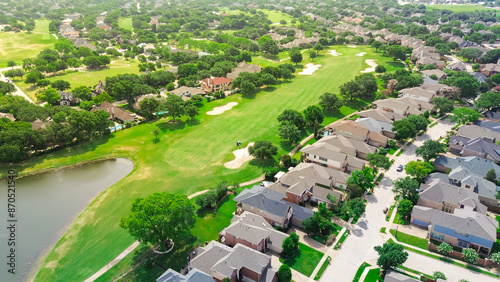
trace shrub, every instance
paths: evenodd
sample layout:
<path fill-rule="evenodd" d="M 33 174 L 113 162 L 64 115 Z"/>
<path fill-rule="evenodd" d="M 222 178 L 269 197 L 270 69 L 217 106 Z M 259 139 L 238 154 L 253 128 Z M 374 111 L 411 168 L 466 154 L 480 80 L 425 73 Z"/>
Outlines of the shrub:
<path fill-rule="evenodd" d="M 447 255 L 453 251 L 453 247 L 448 244 L 444 242 L 442 243 L 438 246 L 438 252 L 444 255 Z"/>
<path fill-rule="evenodd" d="M 475 250 L 474 249 L 466 248 L 468 249 L 463 249 L 462 252 L 464 260 L 465 261 L 472 264 L 476 264 L 479 257 Z"/>
<path fill-rule="evenodd" d="M 433 275 L 434 279 L 434 280 L 441 279 L 446 280 L 446 276 L 444 275 L 445 274 L 439 271 L 435 271 Z"/>

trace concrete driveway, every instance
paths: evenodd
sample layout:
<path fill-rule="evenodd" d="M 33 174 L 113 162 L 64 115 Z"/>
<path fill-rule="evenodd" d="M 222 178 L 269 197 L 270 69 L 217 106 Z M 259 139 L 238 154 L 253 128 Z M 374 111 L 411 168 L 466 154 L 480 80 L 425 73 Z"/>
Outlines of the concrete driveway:
<path fill-rule="evenodd" d="M 396 169 L 399 164 L 406 165 L 409 161 L 416 160 L 415 149 L 427 140 L 432 139 L 436 140 L 445 135 L 450 130 L 453 125 L 448 119 L 444 121 L 440 121 L 425 134 L 417 137 L 415 142 L 411 145 L 398 157 L 396 157 L 396 161 L 386 173 L 380 184 L 375 188 L 373 194 L 365 197 L 368 202 L 365 214 L 359 219 L 358 223 L 352 226 L 351 234 L 344 242 L 341 249 L 334 257 L 330 267 L 327 268 L 320 281 L 352 281 L 358 268 L 363 262 L 367 262 L 375 266 L 378 255 L 374 249 L 375 246 L 382 245 L 388 237 L 380 232 L 381 227 L 389 227 L 390 225 L 385 219 L 384 208 L 388 207 L 394 203 L 394 197 L 392 181 L 397 178 L 407 176 L 404 172 L 397 172 Z M 411 261 L 419 260 L 423 264 L 433 265 L 436 260 L 423 256 L 412 256 Z M 413 269 L 425 272 L 425 269 L 412 265 Z M 455 266 L 457 272 L 460 267 Z"/>

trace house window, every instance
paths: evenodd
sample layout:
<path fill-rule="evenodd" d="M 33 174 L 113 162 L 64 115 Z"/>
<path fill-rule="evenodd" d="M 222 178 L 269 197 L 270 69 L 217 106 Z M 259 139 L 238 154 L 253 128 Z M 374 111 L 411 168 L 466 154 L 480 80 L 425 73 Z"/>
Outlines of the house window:
<path fill-rule="evenodd" d="M 326 158 L 320 157 L 319 156 L 319 160 L 326 162 L 328 161 Z"/>
<path fill-rule="evenodd" d="M 432 232 L 431 234 L 431 238 L 433 238 L 440 241 L 444 241 L 444 237 L 446 236 Z"/>
<path fill-rule="evenodd" d="M 466 185 L 466 188 L 470 188 L 470 185 Z"/>
<path fill-rule="evenodd" d="M 314 155 L 314 158 L 316 158 L 316 155 Z"/>
<path fill-rule="evenodd" d="M 469 242 L 464 241 L 460 240 L 458 240 L 458 246 L 463 248 L 467 248 L 469 246 Z"/>

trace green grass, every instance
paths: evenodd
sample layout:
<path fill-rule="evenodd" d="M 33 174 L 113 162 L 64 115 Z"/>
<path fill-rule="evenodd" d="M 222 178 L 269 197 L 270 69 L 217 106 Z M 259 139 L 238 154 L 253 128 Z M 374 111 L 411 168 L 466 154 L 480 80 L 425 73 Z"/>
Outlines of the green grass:
<path fill-rule="evenodd" d="M 405 225 L 410 224 L 404 219 L 403 219 L 400 213 L 396 213 L 393 223 L 403 225 Z"/>
<path fill-rule="evenodd" d="M 127 29 L 131 31 L 133 31 L 132 18 L 130 17 L 127 17 L 123 18 L 119 18 L 118 20 L 118 24 L 120 28 Z"/>
<path fill-rule="evenodd" d="M 370 267 L 371 265 L 365 262 L 364 261 L 358 269 L 353 280 L 353 282 L 358 282 L 361 277 L 361 276 L 366 268 L 366 267 Z"/>
<path fill-rule="evenodd" d="M 364 280 L 364 282 L 374 282 L 379 281 L 380 275 L 380 268 L 376 268 L 374 269 L 370 269 L 367 274 Z"/>
<path fill-rule="evenodd" d="M 227 196 L 219 202 L 219 207 L 215 213 L 213 210 L 198 210 L 198 217 L 195 225 L 191 233 L 195 236 L 202 242 L 208 242 L 212 240 L 217 240 L 219 232 L 230 224 L 235 210 L 235 203 L 232 199 L 236 196 L 234 194 Z"/>
<path fill-rule="evenodd" d="M 437 126 L 437 122 L 435 122 L 429 125 L 430 129 L 431 128 L 435 126 L 436 124 Z"/>
<path fill-rule="evenodd" d="M 400 156 L 404 151 L 404 149 L 401 149 L 396 155 L 396 156 Z"/>
<path fill-rule="evenodd" d="M 392 215 L 392 213 L 395 207 L 395 205 L 392 205 L 388 210 L 387 214 L 386 215 L 386 220 L 388 223 Z"/>
<path fill-rule="evenodd" d="M 294 258 L 290 259 L 279 258 L 280 262 L 287 265 L 291 268 L 303 274 L 308 277 L 310 276 L 320 261 L 323 255 L 324 254 L 302 243 L 299 243 L 299 252 Z"/>
<path fill-rule="evenodd" d="M 386 227 L 382 227 L 380 230 L 380 233 L 386 233 Z"/>
<path fill-rule="evenodd" d="M 397 232 L 397 237 L 396 234 L 396 230 L 391 228 L 390 233 L 394 236 L 395 236 L 397 240 L 403 243 L 414 246 L 418 248 L 419 248 L 427 250 L 428 243 L 427 239 L 420 238 L 415 236 L 404 233 L 400 231 Z"/>
<path fill-rule="evenodd" d="M 346 229 L 337 242 L 334 247 L 335 251 L 336 250 L 339 248 L 339 244 L 342 244 L 345 240 L 349 234 L 348 230 Z"/>
<path fill-rule="evenodd" d="M 13 32 L 0 32 L 0 67 L 6 67 L 8 61 L 13 60 L 20 66 L 22 63 L 23 59 L 34 57 L 41 51 L 48 48 L 53 48 L 56 41 L 55 37 L 49 34 L 48 28 L 49 20 L 36 20 L 35 30 L 30 34 L 23 31 L 17 33 Z"/>
<path fill-rule="evenodd" d="M 92 87 L 98 84 L 99 80 L 104 80 L 106 77 L 113 76 L 120 74 L 131 73 L 139 74 L 138 61 L 115 60 L 110 66 L 111 67 L 98 70 L 93 70 L 67 71 L 64 73 L 61 72 L 54 76 L 47 77 L 48 81 L 64 80 L 70 83 L 72 89 L 81 86 L 87 86 Z M 26 84 L 18 78 L 14 82 L 32 99 L 36 101 L 35 95 L 39 88 L 30 84 Z"/>
<path fill-rule="evenodd" d="M 444 9 L 449 10 L 455 13 L 464 12 L 473 12 L 477 10 L 480 11 L 488 11 L 486 10 L 493 11 L 497 11 L 489 7 L 485 7 L 481 5 L 472 5 L 468 4 L 470 5 L 426 5 L 426 9 L 433 10 L 440 9 Z"/>
<path fill-rule="evenodd" d="M 293 18 L 290 15 L 282 13 L 281 11 L 259 10 L 261 9 L 258 10 L 262 11 L 267 15 L 269 20 L 273 23 L 278 23 L 282 20 L 285 20 L 287 23 L 287 25 L 290 25 Z"/>
<path fill-rule="evenodd" d="M 264 89 L 255 95 L 244 97 L 239 94 L 203 105 L 200 109 L 200 116 L 193 121 L 184 118 L 175 124 L 164 119 L 149 122 L 99 138 L 87 143 L 31 159 L 19 165 L 8 166 L 23 175 L 37 171 L 108 157 L 123 157 L 131 159 L 135 166 L 132 173 L 96 197 L 73 222 L 64 235 L 44 259 L 36 278 L 41 281 L 64 280 L 84 280 L 108 263 L 135 241 L 126 231 L 118 226 L 121 217 L 126 216 L 134 199 L 159 191 L 167 191 L 173 193 L 189 194 L 212 187 L 222 181 L 242 182 L 254 179 L 262 174 L 262 168 L 271 165 L 272 161 L 253 160 L 234 170 L 225 168 L 222 164 L 233 159 L 236 139 L 246 143 L 263 139 L 270 141 L 279 146 L 278 154 L 288 153 L 293 147 L 279 140 L 277 116 L 285 109 L 303 110 L 308 106 L 318 103 L 320 95 L 326 92 L 338 93 L 339 86 L 352 78 L 365 68 L 364 60 L 371 57 L 383 61 L 389 58 L 380 58 L 380 53 L 372 54 L 373 48 L 359 46 L 355 49 L 341 46 L 336 49 L 345 55 L 337 57 L 323 55 L 314 61 L 323 66 L 311 76 L 300 76 L 276 86 Z M 357 101 L 341 108 L 339 112 L 332 114 L 328 113 L 323 126 L 355 111 L 371 101 Z M 221 115 L 209 116 L 205 112 L 230 102 L 239 102 L 237 106 Z M 155 129 L 160 129 L 159 142 L 153 142 L 155 138 L 151 133 Z M 353 56 L 360 52 L 370 53 L 363 57 Z M 100 79 L 104 79 L 106 74 L 101 72 Z"/>
<path fill-rule="evenodd" d="M 332 260 L 331 259 L 331 258 L 329 255 L 326 260 L 325 260 L 315 276 L 314 280 L 319 280 L 324 272 L 328 266 L 329 264 L 328 259 Z"/>

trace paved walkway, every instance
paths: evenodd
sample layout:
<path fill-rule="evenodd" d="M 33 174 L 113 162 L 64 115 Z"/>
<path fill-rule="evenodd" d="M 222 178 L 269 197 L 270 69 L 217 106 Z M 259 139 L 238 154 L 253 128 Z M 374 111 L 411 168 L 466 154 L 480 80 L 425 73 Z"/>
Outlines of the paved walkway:
<path fill-rule="evenodd" d="M 23 97 L 24 98 L 31 103 L 34 103 L 29 96 L 24 93 L 16 84 L 12 84 L 15 86 L 16 90 L 12 95 L 19 96 Z M 4 73 L 0 72 L 0 81 L 7 82 L 6 77 L 2 74 Z M 10 69 L 9 67 L 8 69 Z"/>

